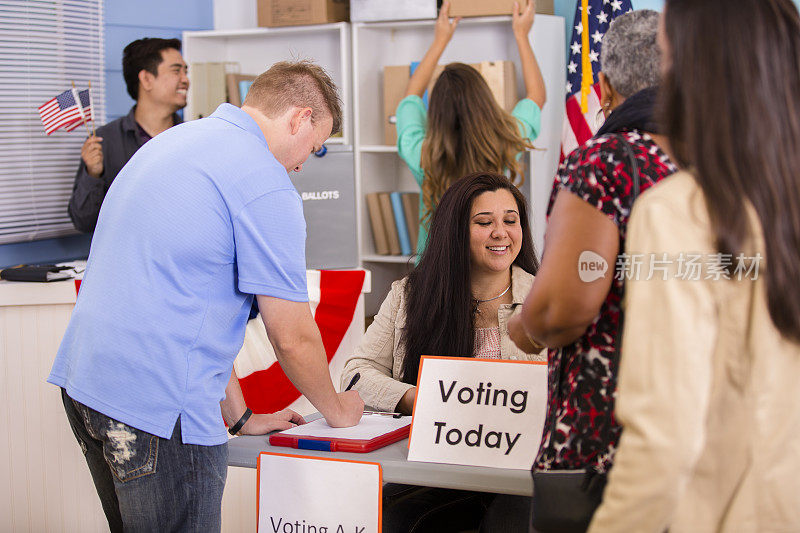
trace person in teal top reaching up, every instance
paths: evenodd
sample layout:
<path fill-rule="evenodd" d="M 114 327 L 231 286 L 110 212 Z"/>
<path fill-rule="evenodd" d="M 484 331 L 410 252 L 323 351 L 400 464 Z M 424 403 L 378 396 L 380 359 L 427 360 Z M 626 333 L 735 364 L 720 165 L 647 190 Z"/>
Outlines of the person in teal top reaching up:
<path fill-rule="evenodd" d="M 421 188 L 420 203 L 420 229 L 416 252 L 420 256 L 426 245 L 428 225 L 438 201 L 451 183 L 460 177 L 476 171 L 508 173 L 516 186 L 524 182 L 520 153 L 531 147 L 541 128 L 541 109 L 547 99 L 544 81 L 528 37 L 534 21 L 535 0 L 529 0 L 521 13 L 519 4 L 515 3 L 512 26 L 519 53 L 526 93 L 510 114 L 498 105 L 485 81 L 475 68 L 462 63 L 449 63 L 444 69 L 431 90 L 428 111 L 423 102 L 422 97 L 433 76 L 438 61 L 452 37 L 460 18 L 450 21 L 449 2 L 444 1 L 435 25 L 433 42 L 409 80 L 405 96 L 396 110 L 399 155 L 405 161 Z"/>

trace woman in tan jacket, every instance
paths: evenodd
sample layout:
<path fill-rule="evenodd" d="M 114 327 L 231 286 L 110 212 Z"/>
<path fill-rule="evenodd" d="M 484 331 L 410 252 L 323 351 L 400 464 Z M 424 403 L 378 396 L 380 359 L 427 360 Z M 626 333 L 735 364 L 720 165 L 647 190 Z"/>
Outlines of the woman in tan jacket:
<path fill-rule="evenodd" d="M 415 270 L 407 277 L 395 283 L 354 355 L 345 366 L 342 376 L 342 388 L 359 372 L 360 378 L 354 387 L 368 405 L 381 410 L 411 414 L 415 398 L 418 368 L 421 355 L 437 355 L 532 360 L 544 360 L 545 354 L 528 354 L 516 348 L 508 336 L 507 320 L 518 311 L 532 284 L 537 266 L 525 198 L 505 176 L 488 173 L 476 173 L 458 180 L 444 193 L 433 216 L 427 246 Z M 492 516 L 505 518 L 512 515 L 526 522 L 528 498 L 504 497 L 464 491 L 387 484 L 384 490 L 383 532 L 444 531 L 476 528 L 490 504 Z M 492 523 L 493 530 L 509 531 L 512 527 Z"/>
<path fill-rule="evenodd" d="M 589 531 L 696 532 L 800 532 L 800 352 L 800 15 L 791 0 L 667 0 L 660 35 L 666 77 L 662 89 L 664 127 L 678 164 L 687 169 L 642 195 L 635 205 L 629 226 L 627 254 L 641 265 L 627 283 L 626 311 L 616 413 L 624 429 L 603 500 Z"/>
<path fill-rule="evenodd" d="M 525 360 L 544 360 L 545 354 L 528 354 L 517 348 L 508 337 L 507 322 L 519 309 L 532 284 L 538 265 L 530 230 L 526 200 L 519 190 L 504 176 L 490 173 L 475 173 L 455 182 L 443 196 L 432 222 L 427 247 L 414 271 L 407 277 L 395 282 L 353 356 L 346 364 L 341 377 L 342 388 L 346 386 L 357 372 L 361 375 L 355 386 L 367 405 L 380 410 L 411 414 L 416 392 L 417 372 L 421 355 L 469 356 Z"/>

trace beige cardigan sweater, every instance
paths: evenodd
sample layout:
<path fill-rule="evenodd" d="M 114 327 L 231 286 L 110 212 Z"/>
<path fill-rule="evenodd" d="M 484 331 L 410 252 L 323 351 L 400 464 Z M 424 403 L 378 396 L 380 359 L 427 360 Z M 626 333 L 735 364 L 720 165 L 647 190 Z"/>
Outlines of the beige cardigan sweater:
<path fill-rule="evenodd" d="M 675 267 L 665 281 L 659 272 L 646 282 L 649 260 L 644 260 L 641 279 L 626 281 L 626 311 L 616 413 L 624 428 L 602 504 L 592 522 L 590 532 L 624 531 L 651 532 L 800 532 L 800 346 L 781 337 L 771 322 L 767 309 L 764 260 L 756 280 L 734 281 L 703 279 L 712 272 L 705 270 L 700 281 L 674 279 Z M 676 257 L 681 253 L 702 253 L 704 258 L 716 252 L 702 193 L 691 174 L 679 173 L 643 194 L 633 210 L 627 241 L 627 254 L 656 252 Z M 754 210 L 750 206 L 746 214 L 757 235 L 747 246 L 744 256 L 764 255 L 764 243 Z"/>
<path fill-rule="evenodd" d="M 405 351 L 400 340 L 406 317 L 405 292 L 406 277 L 393 283 L 390 291 L 352 358 L 347 361 L 341 376 L 341 386 L 343 390 L 356 372 L 360 373 L 360 378 L 354 389 L 358 390 L 366 405 L 378 410 L 393 411 L 402 397 L 413 385 L 401 382 L 400 378 Z M 501 305 L 498 314 L 501 337 L 501 359 L 546 361 L 547 353 L 545 349 L 539 354 L 527 354 L 516 347 L 508 335 L 507 323 L 510 317 L 521 310 L 521 305 L 532 287 L 534 276 L 515 266 L 512 266 L 512 304 Z"/>

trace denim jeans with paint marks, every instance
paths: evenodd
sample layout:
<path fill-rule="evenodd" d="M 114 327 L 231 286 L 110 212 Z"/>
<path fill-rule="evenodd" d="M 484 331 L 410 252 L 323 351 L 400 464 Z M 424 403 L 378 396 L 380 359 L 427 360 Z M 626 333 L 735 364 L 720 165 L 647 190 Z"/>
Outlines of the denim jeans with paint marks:
<path fill-rule="evenodd" d="M 221 503 L 227 472 L 227 443 L 216 446 L 182 444 L 180 417 L 169 440 L 128 426 L 71 399 L 62 388 L 62 398 L 70 425 L 84 454 L 111 531 L 196 531 L 208 532 L 219 531 L 221 526 Z"/>

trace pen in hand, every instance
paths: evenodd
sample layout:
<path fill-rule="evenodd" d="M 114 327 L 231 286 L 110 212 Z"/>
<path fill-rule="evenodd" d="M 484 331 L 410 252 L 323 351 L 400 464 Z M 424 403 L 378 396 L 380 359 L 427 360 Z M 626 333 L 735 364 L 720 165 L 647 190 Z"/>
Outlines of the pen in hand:
<path fill-rule="evenodd" d="M 351 390 L 353 386 L 357 383 L 360 378 L 360 372 L 359 374 L 358 372 L 354 374 L 349 383 L 345 389 L 345 391 L 347 391 Z"/>
<path fill-rule="evenodd" d="M 365 410 L 364 413 L 366 415 L 378 415 L 391 416 L 394 418 L 399 418 L 403 415 L 399 413 L 389 412 L 385 412 Z M 344 391 L 349 391 L 356 384 L 360 378 L 360 373 L 356 372 L 353 376 Z"/>

